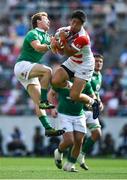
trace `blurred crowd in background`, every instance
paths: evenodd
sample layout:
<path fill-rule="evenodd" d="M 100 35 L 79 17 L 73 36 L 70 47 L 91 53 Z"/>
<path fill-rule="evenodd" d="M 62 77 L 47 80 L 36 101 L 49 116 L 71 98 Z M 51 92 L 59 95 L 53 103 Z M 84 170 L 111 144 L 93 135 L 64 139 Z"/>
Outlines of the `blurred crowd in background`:
<path fill-rule="evenodd" d="M 70 13 L 76 9 L 81 9 L 85 11 L 88 17 L 87 23 L 85 25 L 88 32 L 91 38 L 93 52 L 102 54 L 105 59 L 102 73 L 103 77 L 103 82 L 100 94 L 105 107 L 104 110 L 103 115 L 111 117 L 112 116 L 127 116 L 127 0 L 68 0 L 24 0 L 0 0 L 0 115 L 34 115 L 34 106 L 32 101 L 26 92 L 16 79 L 13 73 L 13 68 L 20 51 L 23 40 L 27 32 L 31 28 L 30 17 L 35 13 L 41 11 L 45 11 L 49 14 L 51 25 L 50 34 L 54 34 L 59 27 L 68 25 Z M 52 155 L 54 150 L 59 145 L 60 138 L 55 137 L 47 139 L 49 144 L 45 145 L 45 138 L 41 131 L 41 127 L 35 127 L 35 131 L 31 140 L 33 144 L 32 151 L 29 151 L 25 140 L 25 136 L 19 127 L 14 127 L 13 133 L 3 136 L 3 128 L 0 132 L 0 155 L 15 156 L 40 156 L 44 155 L 48 156 Z M 89 155 L 110 155 L 114 157 L 127 157 L 127 124 L 125 124 L 119 133 L 119 138 L 121 139 L 121 143 L 117 148 L 115 145 L 115 141 L 110 133 L 107 133 L 97 144 L 97 148 L 94 147 L 89 153 Z M 65 61 L 65 57 L 49 52 L 45 55 L 43 62 L 53 68 Z M 6 153 L 3 148 L 3 143 L 6 137 L 7 139 L 5 147 Z"/>
<path fill-rule="evenodd" d="M 22 132 L 20 128 L 17 126 L 15 126 L 12 133 L 7 135 L 5 138 L 2 134 L 2 131 L 0 131 L 0 156 L 15 156 L 13 157 L 22 156 L 38 157 L 45 156 L 53 156 L 55 150 L 60 142 L 60 137 L 54 137 L 48 138 L 48 142 L 49 143 L 45 144 L 46 137 L 43 135 L 42 130 L 40 126 L 37 126 L 35 127 L 33 136 L 31 137 L 32 145 L 32 151 L 28 150 L 27 144 L 25 140 L 25 136 Z M 107 133 L 92 147 L 88 153 L 89 156 L 98 156 L 102 157 L 105 156 L 114 158 L 119 157 L 127 158 L 127 124 L 125 124 L 120 131 L 119 134 L 120 143 L 117 147 L 114 139 L 111 133 Z M 5 139 L 6 138 L 7 138 L 5 146 L 5 148 L 3 148 L 3 142 Z M 65 154 L 66 156 L 66 151 Z"/>
<path fill-rule="evenodd" d="M 127 40 L 126 36 L 127 30 L 127 0 L 115 0 L 117 1 L 109 0 L 98 1 L 92 0 L 83 0 L 69 1 L 49 0 L 51 1 L 43 0 L 1 0 L 0 3 L 0 78 L 0 114 L 7 115 L 15 115 L 34 114 L 34 107 L 32 101 L 21 86 L 17 81 L 13 73 L 13 67 L 16 61 L 17 56 L 19 55 L 21 46 L 25 35 L 31 27 L 30 22 L 30 18 L 35 12 L 42 11 L 46 11 L 49 15 L 51 22 L 51 27 L 50 34 L 54 34 L 57 29 L 62 26 L 66 26 L 69 22 L 69 16 L 72 11 L 76 9 L 83 9 L 87 13 L 88 19 L 86 24 L 86 28 L 91 38 L 93 52 L 101 53 L 105 58 L 104 63 L 104 67 L 102 72 L 103 76 L 103 83 L 101 91 L 101 97 L 103 102 L 105 106 L 104 114 L 110 116 L 127 116 Z M 65 57 L 61 57 L 58 55 L 48 52 L 44 59 L 44 63 L 47 64 L 53 68 L 54 66 L 58 65 L 63 62 Z"/>
<path fill-rule="evenodd" d="M 69 21 L 69 16 L 72 11 L 76 9 L 81 9 L 85 11 L 88 17 L 87 19 L 86 28 L 91 37 L 92 47 L 93 52 L 96 52 L 101 54 L 105 57 L 103 71 L 102 70 L 103 79 L 103 83 L 102 88 L 100 92 L 101 97 L 105 107 L 104 115 L 111 116 L 127 116 L 127 0 L 80 0 L 75 1 L 71 0 L 67 1 L 67 0 L 20 0 L 1 0 L 0 3 L 0 114 L 5 115 L 30 115 L 34 114 L 34 108 L 33 104 L 31 100 L 24 90 L 22 86 L 18 83 L 13 73 L 13 68 L 17 58 L 20 52 L 20 50 L 24 37 L 29 29 L 31 28 L 30 21 L 30 16 L 39 11 L 46 11 L 49 15 L 51 23 L 51 28 L 49 33 L 54 34 L 59 27 L 68 25 Z M 48 65 L 53 68 L 57 65 L 61 64 L 64 61 L 65 57 L 49 52 L 44 58 L 44 63 Z"/>

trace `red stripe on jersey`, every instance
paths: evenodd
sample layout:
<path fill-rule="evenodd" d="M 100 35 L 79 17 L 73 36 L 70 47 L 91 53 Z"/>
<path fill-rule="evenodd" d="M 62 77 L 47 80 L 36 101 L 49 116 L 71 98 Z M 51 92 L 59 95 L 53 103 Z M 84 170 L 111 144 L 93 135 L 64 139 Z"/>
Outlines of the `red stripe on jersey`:
<path fill-rule="evenodd" d="M 73 55 L 73 57 L 80 58 L 82 58 L 84 56 L 81 54 L 77 55 Z"/>
<path fill-rule="evenodd" d="M 71 60 L 76 63 L 80 64 L 84 61 L 80 61 L 72 59 Z"/>
<path fill-rule="evenodd" d="M 91 44 L 90 43 L 89 36 L 87 35 L 85 36 L 81 36 L 77 37 L 74 41 L 74 45 L 78 48 L 82 48 L 83 46 Z"/>

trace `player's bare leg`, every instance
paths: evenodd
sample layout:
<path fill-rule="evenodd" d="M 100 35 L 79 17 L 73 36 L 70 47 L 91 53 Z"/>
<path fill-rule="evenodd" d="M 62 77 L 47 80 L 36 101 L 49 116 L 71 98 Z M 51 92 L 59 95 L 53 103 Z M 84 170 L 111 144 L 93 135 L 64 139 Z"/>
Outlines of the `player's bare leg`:
<path fill-rule="evenodd" d="M 88 170 L 89 169 L 86 163 L 85 159 L 86 155 L 91 148 L 96 142 L 96 141 L 100 139 L 102 134 L 101 129 L 100 127 L 94 127 L 96 128 L 91 131 L 91 136 L 86 139 L 84 144 L 82 146 L 82 150 L 78 158 L 78 161 L 80 165 L 80 167 L 84 169 L 84 170 Z M 88 127 L 93 127 L 97 125 L 91 124 L 89 124 Z"/>
<path fill-rule="evenodd" d="M 79 155 L 80 151 L 83 141 L 84 137 L 84 133 L 75 131 L 73 132 L 74 140 L 73 147 L 72 147 L 70 155 L 68 157 L 68 162 L 65 163 L 63 167 L 64 170 L 66 171 L 73 172 L 77 172 L 77 170 L 75 168 L 75 164 Z"/>
<path fill-rule="evenodd" d="M 99 104 L 97 100 L 95 100 L 87 95 L 82 93 L 82 92 L 85 88 L 86 84 L 86 81 L 82 79 L 75 77 L 74 80 L 73 84 L 70 91 L 70 96 L 72 100 L 77 101 L 83 102 L 85 104 L 90 104 L 92 106 L 93 112 L 93 118 L 96 119 L 99 115 Z"/>
<path fill-rule="evenodd" d="M 48 136 L 58 136 L 64 133 L 64 130 L 60 129 L 62 130 L 56 130 L 53 128 L 52 128 L 51 124 L 50 124 L 47 116 L 45 110 L 43 110 L 39 108 L 40 100 L 40 87 L 39 85 L 31 84 L 29 86 L 28 84 L 27 90 L 30 96 L 34 102 L 35 106 L 36 114 L 41 122 L 45 129 L 45 135 Z"/>
<path fill-rule="evenodd" d="M 54 105 L 48 102 L 47 99 L 47 93 L 49 85 L 51 79 L 51 75 L 52 71 L 51 68 L 48 67 L 43 65 L 37 64 L 32 68 L 32 69 L 30 73 L 28 78 L 30 79 L 31 78 L 38 77 L 40 82 L 41 89 L 41 93 L 40 91 L 41 94 L 40 96 L 39 107 L 42 109 L 49 109 L 54 108 Z"/>
<path fill-rule="evenodd" d="M 63 153 L 68 147 L 72 147 L 74 142 L 73 132 L 65 132 L 63 135 L 63 139 L 60 143 L 58 149 L 55 150 L 54 153 L 55 162 L 56 166 L 60 169 L 62 169 L 62 165 Z"/>
<path fill-rule="evenodd" d="M 61 67 L 59 67 L 54 74 L 51 81 L 53 87 L 58 87 L 62 88 L 66 87 L 67 83 L 67 80 L 69 80 L 69 77 L 67 72 Z"/>
<path fill-rule="evenodd" d="M 85 80 L 78 78 L 75 77 L 74 80 L 73 84 L 70 91 L 70 96 L 72 100 L 77 101 L 83 102 L 85 104 L 90 104 L 92 106 L 93 112 L 93 118 L 96 119 L 98 117 L 99 113 L 99 106 L 98 102 L 87 95 L 82 93 L 83 89 L 85 88 L 86 82 Z M 52 82 L 51 80 L 53 86 L 56 87 L 66 87 L 67 85 L 67 80 L 69 80 L 69 76 L 65 69 L 61 67 L 58 69 L 57 69 L 52 78 Z"/>

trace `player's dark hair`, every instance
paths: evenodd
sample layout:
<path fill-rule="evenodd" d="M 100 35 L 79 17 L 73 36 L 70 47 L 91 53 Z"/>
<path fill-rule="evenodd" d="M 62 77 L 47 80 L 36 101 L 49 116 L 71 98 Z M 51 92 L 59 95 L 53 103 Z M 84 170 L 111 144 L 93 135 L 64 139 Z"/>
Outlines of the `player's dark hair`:
<path fill-rule="evenodd" d="M 100 54 L 94 54 L 94 57 L 97 58 L 102 58 L 100 59 L 104 60 L 104 56 Z"/>
<path fill-rule="evenodd" d="M 77 10 L 73 12 L 71 17 L 72 19 L 75 18 L 79 19 L 83 24 L 86 20 L 86 16 L 87 17 L 84 11 L 80 10 Z"/>

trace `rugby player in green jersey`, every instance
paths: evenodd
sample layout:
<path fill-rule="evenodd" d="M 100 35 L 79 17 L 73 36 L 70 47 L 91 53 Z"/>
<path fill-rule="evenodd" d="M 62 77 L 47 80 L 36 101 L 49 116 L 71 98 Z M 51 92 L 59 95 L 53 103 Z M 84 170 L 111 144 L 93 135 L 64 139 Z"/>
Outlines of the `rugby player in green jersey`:
<path fill-rule="evenodd" d="M 81 167 L 86 170 L 88 170 L 88 167 L 85 162 L 85 156 L 87 153 L 89 151 L 96 141 L 100 139 L 101 135 L 101 126 L 98 118 L 93 120 L 92 111 L 90 111 L 86 108 L 84 108 L 85 112 L 87 128 L 90 130 L 91 134 L 91 136 L 86 139 L 85 142 L 82 147 L 82 150 L 78 158 L 78 162 L 79 162 Z M 104 110 L 103 109 L 103 105 L 100 98 L 99 93 L 100 88 L 102 83 L 102 76 L 100 72 L 103 66 L 103 62 L 104 58 L 103 56 L 99 54 L 95 54 L 94 56 L 95 60 L 95 69 L 92 77 L 91 82 L 90 81 L 93 90 L 96 95 L 97 98 L 100 103 L 100 111 Z"/>
<path fill-rule="evenodd" d="M 18 58 L 14 68 L 14 72 L 17 78 L 27 91 L 34 102 L 35 104 L 36 113 L 39 119 L 44 127 L 46 131 L 45 132 L 46 135 L 50 136 L 54 135 L 55 136 L 63 134 L 65 132 L 62 130 L 56 130 L 52 128 L 46 115 L 46 113 L 44 109 L 47 109 L 54 108 L 54 105 L 49 103 L 47 100 L 47 92 L 49 85 L 52 71 L 51 68 L 41 64 L 41 60 L 43 56 L 50 48 L 50 37 L 48 33 L 46 32 L 49 30 L 50 22 L 48 18 L 48 16 L 46 12 L 35 13 L 31 18 L 31 21 L 33 29 L 28 32 L 25 37 L 21 51 L 20 55 Z"/>
<path fill-rule="evenodd" d="M 51 103 L 53 103 L 55 98 L 57 98 L 58 102 L 58 106 L 56 110 L 56 108 L 51 110 L 51 115 L 54 117 L 58 116 L 57 117 L 60 125 L 65 131 L 64 135 L 63 133 L 63 138 L 58 147 L 54 152 L 56 166 L 60 169 L 62 169 L 62 162 L 63 152 L 68 148 L 72 149 L 71 150 L 69 157 L 68 155 L 68 160 L 63 166 L 63 170 L 71 172 L 76 172 L 75 165 L 76 161 L 81 149 L 84 137 L 86 133 L 86 127 L 85 114 L 83 108 L 83 103 L 74 101 L 70 98 L 70 88 L 71 86 L 63 88 L 58 88 L 50 89 L 49 93 L 48 94 L 48 98 Z M 94 93 L 89 83 L 87 83 L 86 86 L 85 91 L 84 89 L 83 93 L 91 94 L 95 94 Z M 70 85 L 70 84 L 71 83 L 67 84 Z M 58 114 L 57 112 L 58 110 Z"/>

